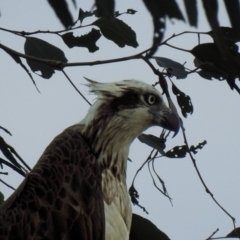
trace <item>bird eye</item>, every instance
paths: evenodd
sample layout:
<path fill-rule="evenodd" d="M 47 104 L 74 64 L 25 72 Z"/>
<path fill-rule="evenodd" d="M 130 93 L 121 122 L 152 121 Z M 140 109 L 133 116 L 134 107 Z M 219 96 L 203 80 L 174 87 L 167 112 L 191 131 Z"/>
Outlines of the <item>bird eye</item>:
<path fill-rule="evenodd" d="M 147 99 L 147 103 L 150 105 L 153 105 L 156 101 L 156 97 L 153 95 L 148 95 Z"/>

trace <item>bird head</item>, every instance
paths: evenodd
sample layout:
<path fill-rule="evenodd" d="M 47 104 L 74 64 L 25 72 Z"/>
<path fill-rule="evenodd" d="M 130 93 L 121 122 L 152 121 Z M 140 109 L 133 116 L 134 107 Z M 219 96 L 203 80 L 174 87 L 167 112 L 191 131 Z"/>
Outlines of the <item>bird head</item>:
<path fill-rule="evenodd" d="M 91 125 L 97 127 L 97 129 L 101 129 L 107 134 L 113 136 L 119 135 L 121 139 L 129 139 L 130 142 L 148 128 L 152 126 L 159 126 L 174 132 L 174 137 L 179 130 L 179 120 L 176 114 L 166 106 L 160 93 L 152 86 L 146 83 L 136 80 L 126 80 L 108 83 L 102 83 L 87 79 L 89 88 L 91 92 L 97 95 L 97 99 L 90 109 L 86 117 L 82 122 L 86 125 Z"/>

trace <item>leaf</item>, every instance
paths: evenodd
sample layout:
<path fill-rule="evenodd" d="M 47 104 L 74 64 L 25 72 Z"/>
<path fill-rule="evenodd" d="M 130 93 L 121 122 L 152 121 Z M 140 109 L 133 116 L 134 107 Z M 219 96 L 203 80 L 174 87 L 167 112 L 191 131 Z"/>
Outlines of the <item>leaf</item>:
<path fill-rule="evenodd" d="M 217 80 L 222 81 L 224 80 L 228 77 L 224 72 L 220 70 L 213 64 L 207 62 L 205 63 L 200 60 L 196 58 L 194 60 L 194 65 L 197 67 L 203 69 L 197 72 L 202 78 L 204 78 L 210 80 L 212 80 L 212 78 L 219 79 Z"/>
<path fill-rule="evenodd" d="M 172 83 L 172 92 L 176 95 L 178 103 L 181 109 L 182 114 L 186 119 L 187 115 L 188 114 L 192 114 L 193 112 L 193 107 L 190 97 L 178 89 L 175 85 L 175 84 Z"/>
<path fill-rule="evenodd" d="M 240 11 L 239 0 L 234 0 L 228 1 L 230 0 L 224 0 L 225 6 L 228 13 L 229 18 L 232 26 L 234 30 L 239 30 L 240 22 Z"/>
<path fill-rule="evenodd" d="M 15 61 L 16 63 L 20 64 L 20 65 L 27 73 L 31 79 L 36 88 L 38 92 L 40 92 L 39 89 L 38 89 L 36 84 L 31 74 L 27 68 L 22 62 L 20 57 L 9 51 L 5 49 L 2 49 L 9 54 Z"/>
<path fill-rule="evenodd" d="M 147 219 L 142 217 L 138 215 L 133 213 L 132 216 L 132 223 L 130 231 L 130 235 L 129 240 L 170 240 L 168 236 L 163 232 L 156 227 L 152 222 Z"/>
<path fill-rule="evenodd" d="M 4 201 L 4 196 L 2 192 L 0 192 L 0 206 Z"/>
<path fill-rule="evenodd" d="M 78 37 L 73 36 L 73 32 L 71 32 L 64 34 L 61 36 L 66 45 L 70 48 L 77 47 L 84 47 L 88 48 L 89 52 L 94 52 L 98 50 L 99 48 L 96 44 L 97 40 L 101 37 L 100 31 L 93 28 L 92 28 L 91 32 L 88 33 L 88 34 Z"/>
<path fill-rule="evenodd" d="M 220 32 L 221 34 L 221 38 L 223 38 L 225 40 L 235 43 L 240 41 L 240 30 L 236 31 L 232 28 L 228 27 L 219 27 Z M 207 34 L 211 36 L 214 40 L 216 37 L 216 35 L 213 30 L 212 30 L 207 33 Z"/>
<path fill-rule="evenodd" d="M 193 145 L 190 147 L 190 151 L 194 153 L 195 155 L 197 153 L 197 149 L 201 149 L 200 150 L 207 144 L 207 142 L 205 139 L 204 141 L 200 143 L 195 147 Z"/>
<path fill-rule="evenodd" d="M 115 1 L 113 0 L 95 0 L 95 2 L 97 9 L 97 16 L 100 17 L 104 17 L 109 18 L 107 17 L 112 17 L 114 13 L 115 3 Z"/>
<path fill-rule="evenodd" d="M 165 153 L 165 156 L 171 158 L 184 158 L 186 156 L 187 150 L 187 146 L 185 145 L 181 146 L 177 146 L 173 148 Z"/>
<path fill-rule="evenodd" d="M 187 77 L 188 73 L 185 69 L 183 65 L 177 62 L 167 58 L 161 57 L 151 57 L 156 60 L 157 64 L 161 67 L 167 68 L 171 75 L 175 76 L 179 79 L 183 79 Z"/>
<path fill-rule="evenodd" d="M 5 157 L 15 166 L 20 169 L 22 168 L 21 166 L 14 157 L 9 149 L 9 146 L 1 136 L 0 137 L 0 149 Z"/>
<path fill-rule="evenodd" d="M 137 138 L 143 143 L 144 143 L 153 148 L 156 149 L 163 155 L 165 154 L 163 150 L 164 150 L 166 146 L 165 144 L 166 140 L 162 138 L 160 138 L 150 134 L 142 134 Z"/>
<path fill-rule="evenodd" d="M 129 189 L 129 193 L 131 200 L 131 202 L 135 205 L 136 205 L 141 208 L 144 212 L 148 214 L 147 210 L 142 206 L 140 205 L 138 200 L 137 200 L 139 197 L 139 195 L 133 184 L 132 184 L 130 188 Z"/>
<path fill-rule="evenodd" d="M 1 126 L 0 125 L 0 129 L 1 129 L 11 136 L 12 136 L 11 132 L 5 128 Z"/>
<path fill-rule="evenodd" d="M 219 25 L 218 22 L 218 1 L 216 0 L 210 0 L 212 1 L 206 0 L 202 0 L 204 11 L 205 9 L 205 13 L 207 17 L 207 19 L 212 29 L 213 29 Z"/>
<path fill-rule="evenodd" d="M 127 13 L 133 15 L 137 12 L 136 10 L 132 9 L 127 9 Z"/>
<path fill-rule="evenodd" d="M 240 227 L 237 228 L 232 230 L 225 238 L 240 238 Z"/>
<path fill-rule="evenodd" d="M 240 55 L 238 52 L 231 50 L 227 50 L 227 54 L 226 55 L 221 53 L 215 43 L 204 43 L 206 44 L 201 44 L 195 47 L 190 51 L 194 56 L 202 61 L 202 62 L 207 63 L 213 64 L 218 70 L 222 72 L 226 75 L 226 79 L 231 89 L 235 88 L 239 93 L 239 90 L 235 82 L 235 77 L 239 78 L 240 76 Z"/>
<path fill-rule="evenodd" d="M 187 13 L 188 21 L 191 26 L 197 27 L 198 16 L 197 5 L 197 1 L 195 0 L 184 0 L 184 5 Z"/>
<path fill-rule="evenodd" d="M 24 48 L 25 50 L 25 54 L 38 58 L 58 61 L 67 62 L 67 60 L 62 50 L 52 45 L 47 42 L 37 38 L 33 37 L 27 37 L 25 43 Z M 38 62 L 30 60 L 27 59 L 27 62 L 33 72 L 40 71 L 41 71 L 42 77 L 48 79 L 52 76 L 54 72 L 55 72 L 53 68 L 43 63 Z"/>
<path fill-rule="evenodd" d="M 92 23 L 92 24 L 100 28 L 101 31 L 104 36 L 105 37 L 110 40 L 117 44 L 120 47 L 125 47 L 125 45 L 131 46 L 135 48 L 139 45 L 138 44 L 136 38 L 136 33 L 126 24 L 122 21 L 116 18 L 101 18 Z"/>
<path fill-rule="evenodd" d="M 82 23 L 85 18 L 90 17 L 94 15 L 94 13 L 87 11 L 83 11 L 80 7 L 79 12 L 78 20 L 79 19 L 81 23 Z"/>
<path fill-rule="evenodd" d="M 50 5 L 53 9 L 55 13 L 61 22 L 64 26 L 66 28 L 67 28 L 73 24 L 73 21 L 72 16 L 68 8 L 67 1 L 65 0 L 48 0 L 48 1 Z"/>
<path fill-rule="evenodd" d="M 146 7 L 150 13 L 152 17 L 154 28 L 153 40 L 152 47 L 148 55 L 150 58 L 156 52 L 163 38 L 166 26 L 166 17 L 169 17 L 170 19 L 175 18 L 179 20 L 184 20 L 183 16 L 175 0 L 163 0 L 159 1 L 153 0 L 143 0 L 144 3 Z"/>

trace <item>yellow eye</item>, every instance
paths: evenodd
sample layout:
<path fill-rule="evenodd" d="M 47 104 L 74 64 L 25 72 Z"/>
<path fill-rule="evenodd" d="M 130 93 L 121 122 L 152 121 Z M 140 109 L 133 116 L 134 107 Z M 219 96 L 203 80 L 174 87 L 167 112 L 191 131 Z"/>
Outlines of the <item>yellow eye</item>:
<path fill-rule="evenodd" d="M 153 95 L 149 95 L 147 99 L 147 103 L 150 105 L 153 105 L 156 101 L 156 97 Z"/>

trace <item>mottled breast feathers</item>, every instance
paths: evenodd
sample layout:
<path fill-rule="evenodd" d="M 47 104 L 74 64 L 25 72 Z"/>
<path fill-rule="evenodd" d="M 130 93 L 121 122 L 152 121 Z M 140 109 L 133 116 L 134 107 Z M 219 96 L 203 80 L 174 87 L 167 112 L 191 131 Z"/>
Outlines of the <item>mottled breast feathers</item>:
<path fill-rule="evenodd" d="M 37 239 L 47 239 L 51 240 L 68 239 L 95 240 L 104 239 L 105 224 L 101 185 L 101 176 L 99 164 L 97 164 L 95 156 L 91 148 L 84 139 L 81 134 L 81 125 L 75 125 L 65 130 L 62 134 L 58 135 L 46 149 L 38 162 L 22 184 L 23 184 L 5 203 L 0 206 L 0 239 L 20 239 L 24 240 Z"/>

